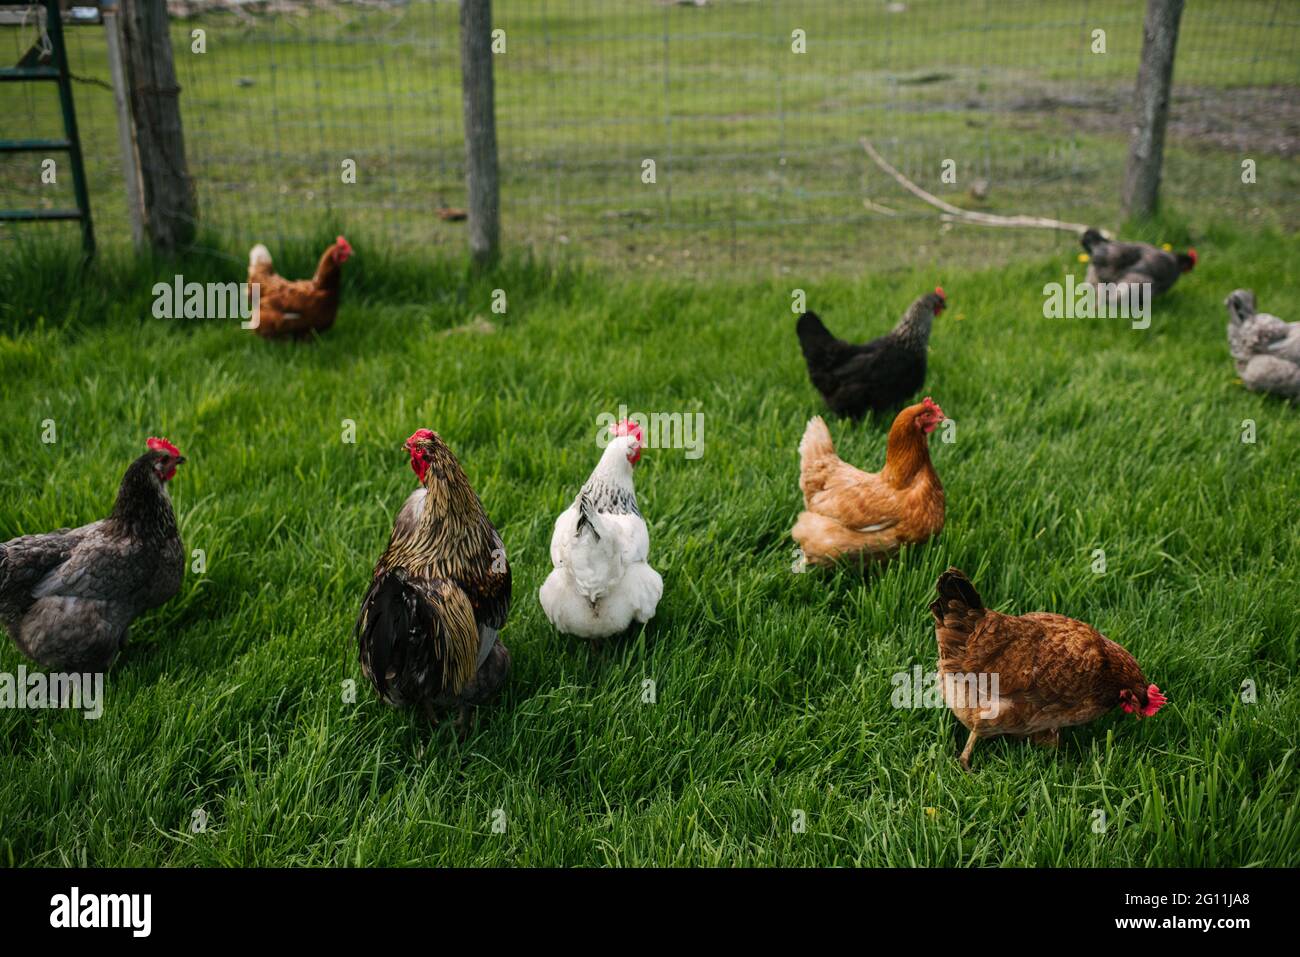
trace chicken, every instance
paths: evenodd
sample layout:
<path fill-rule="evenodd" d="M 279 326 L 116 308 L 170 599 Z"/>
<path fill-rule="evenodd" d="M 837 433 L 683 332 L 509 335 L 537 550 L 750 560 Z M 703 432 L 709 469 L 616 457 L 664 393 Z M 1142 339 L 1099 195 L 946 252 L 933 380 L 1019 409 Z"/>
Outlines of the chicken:
<path fill-rule="evenodd" d="M 1300 322 L 1287 323 L 1272 315 L 1257 313 L 1253 291 L 1238 288 L 1225 300 L 1230 320 L 1227 329 L 1230 351 L 1243 384 L 1251 391 L 1271 393 L 1300 400 Z"/>
<path fill-rule="evenodd" d="M 951 567 L 937 579 L 938 598 L 929 606 L 934 618 L 944 701 L 970 733 L 959 759 L 968 772 L 975 740 L 1003 735 L 1027 736 L 1039 743 L 1055 746 L 1059 743 L 1059 729 L 1092 721 L 1119 705 L 1125 712 L 1144 717 L 1152 716 L 1168 701 L 1155 684 L 1148 684 L 1133 655 L 1088 624 L 1056 614 L 1038 612 L 1014 617 L 986 609 L 971 582 L 961 571 Z"/>
<path fill-rule="evenodd" d="M 1149 283 L 1151 300 L 1168 291 L 1183 273 L 1190 272 L 1199 261 L 1195 249 L 1190 249 L 1185 253 L 1174 253 L 1146 243 L 1125 243 L 1108 240 L 1097 230 L 1090 228 L 1081 236 L 1081 243 L 1088 255 L 1087 283 L 1095 288 L 1099 283 L 1110 284 L 1109 299 L 1113 302 L 1123 301 L 1128 295 L 1128 286 L 1137 284 Z"/>
<path fill-rule="evenodd" d="M 164 604 L 180 590 L 184 571 L 184 552 L 166 485 L 186 458 L 166 439 L 148 438 L 147 452 L 127 467 L 110 517 L 81 527 L 19 537 L 0 545 L 0 619 L 22 653 L 50 670 L 97 674 L 108 670 L 126 644 L 130 624 L 144 611 Z"/>
<path fill-rule="evenodd" d="M 814 312 L 807 312 L 800 316 L 796 330 L 812 382 L 834 413 L 858 419 L 870 411 L 878 412 L 895 409 L 921 388 L 925 380 L 928 344 L 933 320 L 946 306 L 946 298 L 941 286 L 915 300 L 899 322 L 890 332 L 863 345 L 847 343 L 834 337 Z"/>
<path fill-rule="evenodd" d="M 888 435 L 884 468 L 878 473 L 868 473 L 847 464 L 836 455 L 828 429 L 820 416 L 810 420 L 799 447 L 801 459 L 800 483 L 805 506 L 791 532 L 802 552 L 800 562 L 823 566 L 844 558 L 886 560 L 905 544 L 923 543 L 943 530 L 945 505 L 944 490 L 930 460 L 927 435 L 945 418 L 940 407 L 928 398 L 901 411 L 894 420 Z"/>
<path fill-rule="evenodd" d="M 419 703 L 434 724 L 440 709 L 458 709 L 457 726 L 463 735 L 469 708 L 486 703 L 504 683 L 511 666 L 510 654 L 499 638 L 511 602 L 511 570 L 502 541 L 453 453 L 437 433 L 420 428 L 404 444 L 420 484 L 400 509 L 387 548 L 378 561 L 355 627 L 362 669 L 383 701 L 397 708 Z"/>
<path fill-rule="evenodd" d="M 260 300 L 257 315 L 252 318 L 251 330 L 265 338 L 292 337 L 298 339 L 308 338 L 314 332 L 323 332 L 334 324 L 338 311 L 340 294 L 341 266 L 352 255 L 352 247 L 342 235 L 322 255 L 312 280 L 287 281 L 272 270 L 272 259 L 266 246 L 258 244 L 250 250 L 248 283 L 258 285 Z"/>
<path fill-rule="evenodd" d="M 653 617 L 663 589 L 662 577 L 647 563 L 649 540 L 647 528 L 638 508 L 633 481 L 633 468 L 641 457 L 642 435 L 640 427 L 626 421 L 617 424 L 599 462 L 570 507 L 556 521 L 550 547 L 553 569 L 539 591 L 540 604 L 556 630 L 583 638 L 599 640 L 623 632 L 635 622 L 644 624 Z"/>

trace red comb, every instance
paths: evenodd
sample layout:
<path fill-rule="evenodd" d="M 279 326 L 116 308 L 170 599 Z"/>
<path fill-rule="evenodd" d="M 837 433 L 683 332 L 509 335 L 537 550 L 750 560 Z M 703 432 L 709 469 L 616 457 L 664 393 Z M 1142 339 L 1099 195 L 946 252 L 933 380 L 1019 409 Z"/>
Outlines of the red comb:
<path fill-rule="evenodd" d="M 433 438 L 435 433 L 431 430 L 426 428 L 419 428 L 407 439 L 406 444 L 408 447 L 418 441 L 425 440 L 429 440 Z"/>
<path fill-rule="evenodd" d="M 946 294 L 941 286 L 936 286 L 935 293 L 942 299 L 946 300 Z"/>
<path fill-rule="evenodd" d="M 1193 248 L 1189 247 L 1188 251 L 1188 255 L 1192 261 L 1193 265 L 1197 264 L 1198 260 L 1198 256 L 1196 250 Z"/>
<path fill-rule="evenodd" d="M 1142 714 L 1147 717 L 1154 715 L 1156 712 L 1168 702 L 1168 699 L 1157 687 L 1154 683 L 1149 685 L 1147 690 L 1148 700 L 1148 704 L 1146 708 L 1142 709 Z"/>
<path fill-rule="evenodd" d="M 156 437 L 149 437 L 146 444 L 148 449 L 156 451 L 164 451 L 173 456 L 179 456 L 180 452 L 171 442 L 164 438 Z"/>
<path fill-rule="evenodd" d="M 635 438 L 638 444 L 643 444 L 643 431 L 640 425 L 633 421 L 625 419 L 617 423 L 612 430 L 612 436 L 618 436 L 629 435 Z"/>
<path fill-rule="evenodd" d="M 941 408 L 931 399 L 933 398 L 927 396 L 923 401 L 923 405 L 925 409 L 943 415 Z"/>

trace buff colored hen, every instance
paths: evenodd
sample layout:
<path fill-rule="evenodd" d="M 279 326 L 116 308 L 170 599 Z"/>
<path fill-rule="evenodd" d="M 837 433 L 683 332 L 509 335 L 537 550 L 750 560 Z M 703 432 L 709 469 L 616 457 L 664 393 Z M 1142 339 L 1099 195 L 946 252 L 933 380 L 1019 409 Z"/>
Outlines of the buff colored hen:
<path fill-rule="evenodd" d="M 923 543 L 943 530 L 946 504 L 942 485 L 929 457 L 928 436 L 945 418 L 940 407 L 929 398 L 904 410 L 897 415 L 888 434 L 885 465 L 879 473 L 868 473 L 841 460 L 835 452 L 830 433 L 820 416 L 810 420 L 800 445 L 801 464 L 800 485 L 806 504 L 791 532 L 802 552 L 801 562 L 824 566 L 842 559 L 888 560 L 902 545 Z"/>

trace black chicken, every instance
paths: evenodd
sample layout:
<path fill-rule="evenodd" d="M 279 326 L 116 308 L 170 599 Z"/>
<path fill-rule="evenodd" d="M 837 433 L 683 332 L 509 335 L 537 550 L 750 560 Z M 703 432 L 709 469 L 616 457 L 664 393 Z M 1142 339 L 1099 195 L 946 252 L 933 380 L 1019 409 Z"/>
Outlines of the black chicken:
<path fill-rule="evenodd" d="M 166 485 L 186 459 L 165 439 L 149 438 L 147 451 L 126 470 L 110 517 L 81 527 L 19 537 L 0 545 L 0 619 L 22 653 L 49 669 L 83 673 L 106 672 L 126 642 L 129 626 L 140 613 L 163 604 L 179 591 L 184 573 L 184 552 Z"/>
<path fill-rule="evenodd" d="M 468 709 L 486 702 L 506 680 L 512 659 L 498 635 L 506 620 L 512 593 L 510 568 L 503 544 L 453 453 L 435 432 L 420 428 L 406 443 L 411 465 L 421 483 L 400 509 L 388 546 L 378 562 L 356 625 L 362 669 L 382 699 L 396 708 L 419 703 L 434 723 L 439 709 L 458 708 L 457 725 L 463 733 Z"/>
<path fill-rule="evenodd" d="M 857 419 L 867 413 L 893 410 L 921 389 L 925 380 L 928 344 L 933 320 L 947 305 L 943 289 L 937 286 L 934 292 L 923 295 L 913 302 L 897 325 L 888 333 L 863 345 L 847 343 L 834 337 L 814 312 L 805 312 L 798 320 L 797 333 L 812 382 L 835 413 Z"/>
<path fill-rule="evenodd" d="M 1088 254 L 1089 262 L 1086 279 L 1089 284 L 1130 284 L 1150 283 L 1152 299 L 1168 291 L 1182 274 L 1190 271 L 1196 266 L 1198 259 L 1195 249 L 1189 248 L 1186 253 L 1174 253 L 1146 243 L 1124 243 L 1105 239 L 1097 229 L 1089 228 L 1081 236 L 1081 244 Z"/>

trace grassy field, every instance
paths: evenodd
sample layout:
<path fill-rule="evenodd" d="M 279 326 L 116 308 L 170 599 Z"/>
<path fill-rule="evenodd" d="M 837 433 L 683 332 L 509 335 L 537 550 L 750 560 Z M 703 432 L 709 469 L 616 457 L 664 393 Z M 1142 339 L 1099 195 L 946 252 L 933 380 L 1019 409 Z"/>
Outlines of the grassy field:
<path fill-rule="evenodd" d="M 510 246 L 634 265 L 651 272 L 758 275 L 783 281 L 790 271 L 831 275 L 860 267 L 902 269 L 918 248 L 947 262 L 986 265 L 1053 253 L 1051 236 L 950 229 L 870 164 L 857 142 L 868 134 L 904 172 L 948 200 L 967 205 L 975 179 L 989 182 L 985 209 L 1116 225 L 1141 33 L 1141 5 L 1128 0 L 1000 2 L 913 0 L 897 15 L 881 0 L 715 1 L 701 8 L 639 0 L 501 0 L 493 6 L 507 49 L 495 58 L 505 238 Z M 237 17 L 217 13 L 172 24 L 187 150 L 205 226 L 243 245 L 306 239 L 325 218 L 403 251 L 463 250 L 465 227 L 433 218 L 436 204 L 465 205 L 456 4 L 418 2 L 382 10 L 343 5 L 308 16 Z M 1300 166 L 1289 160 L 1300 146 L 1300 61 L 1293 55 L 1300 24 L 1292 7 L 1269 0 L 1239 0 L 1231 5 L 1191 2 L 1180 35 L 1164 195 L 1187 217 L 1294 228 Z M 105 242 L 123 243 L 128 234 L 111 93 L 100 85 L 76 85 L 96 219 Z M 65 204 L 71 186 L 39 186 L 40 155 L 0 159 L 0 200 L 7 205 Z M 59 115 L 52 91 L 8 83 L 0 88 L 0 109 L 33 136 L 59 134 Z M 102 30 L 70 29 L 73 70 L 82 77 L 107 79 Z M 0 36 L 0 52 L 16 61 L 32 33 L 8 27 Z M 1242 157 L 1257 160 L 1258 182 L 1240 183 Z M 889 219 L 863 209 L 864 195 L 901 214 Z M 658 163 L 654 186 L 639 179 L 646 157 Z M 941 161 L 956 162 L 957 183 L 939 181 Z M 357 162 L 357 183 L 341 183 L 344 158 Z M 1092 53 L 1093 29 L 1106 30 L 1106 53 Z M 807 34 L 807 53 L 790 51 L 795 28 Z M 195 29 L 205 31 L 205 53 L 192 52 Z"/>
<path fill-rule="evenodd" d="M 109 682 L 104 716 L 0 711 L 0 864 L 179 865 L 431 864 L 814 865 L 1293 865 L 1300 861 L 1295 729 L 1300 721 L 1297 409 L 1240 388 L 1225 350 L 1223 295 L 1246 285 L 1280 313 L 1299 291 L 1294 237 L 1201 223 L 1201 266 L 1160 303 L 1146 332 L 1113 320 L 1044 320 L 1041 287 L 1076 265 L 1072 253 L 983 271 L 947 266 L 889 275 L 709 283 L 515 262 L 477 279 L 442 261 L 379 258 L 358 234 L 338 326 L 316 344 L 266 344 L 228 323 L 152 319 L 150 287 L 180 271 L 190 280 L 239 278 L 224 259 L 134 263 L 108 256 L 79 277 L 56 252 L 25 251 L 0 263 L 1 538 L 100 518 L 147 435 L 168 435 L 190 458 L 172 488 L 187 548 L 205 550 L 208 564 L 171 603 L 141 619 Z M 885 329 L 916 293 L 944 284 L 952 306 L 935 325 L 927 390 L 957 423 L 956 443 L 933 445 L 950 506 L 944 535 L 866 579 L 852 572 L 792 574 L 789 528 L 799 507 L 796 446 L 807 416 L 822 410 L 798 355 L 789 298 L 796 285 L 838 333 L 863 338 Z M 350 627 L 397 508 L 414 482 L 399 445 L 418 425 L 438 428 L 460 457 L 512 555 L 515 603 L 503 635 L 516 665 L 505 692 L 466 741 L 381 705 L 361 678 Z M 891 676 L 936 658 L 929 603 L 938 572 L 959 565 L 1001 611 L 1053 610 L 1086 619 L 1131 650 L 1173 703 L 1142 724 L 1117 713 L 1067 735 L 1058 753 L 1007 740 L 981 745 L 970 776 L 955 761 L 960 739 L 948 711 L 893 709 Z M 704 455 L 649 449 L 636 477 L 666 595 L 643 633 L 599 653 L 552 632 L 537 603 L 552 525 L 595 463 L 597 415 L 628 409 L 705 414 Z M 882 461 L 885 425 L 831 422 L 842 456 L 873 469 Z M 308 269 L 316 251 L 306 243 L 281 257 L 287 272 Z M 448 334 L 478 317 L 494 321 L 496 332 Z M 493 288 L 507 291 L 507 315 L 489 313 Z M 41 444 L 42 420 L 56 420 L 59 442 Z M 6 641 L 0 672 L 24 662 Z M 342 442 L 343 420 L 356 422 L 356 444 Z M 1097 548 L 1108 556 L 1105 575 L 1091 571 Z M 1257 441 L 1242 444 L 1243 421 L 1254 420 Z M 345 682 L 360 682 L 356 703 L 344 702 Z"/>

